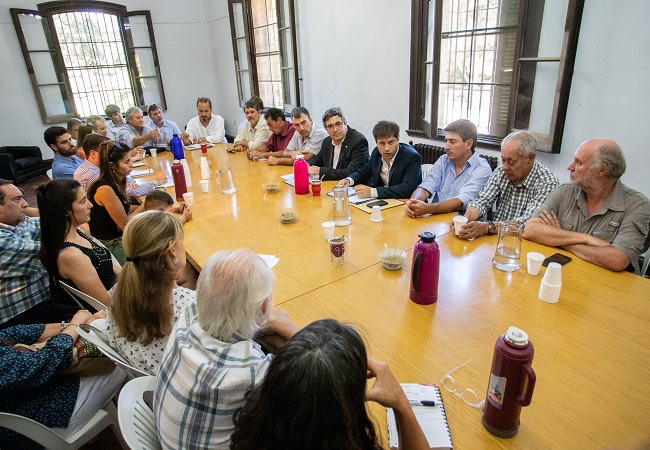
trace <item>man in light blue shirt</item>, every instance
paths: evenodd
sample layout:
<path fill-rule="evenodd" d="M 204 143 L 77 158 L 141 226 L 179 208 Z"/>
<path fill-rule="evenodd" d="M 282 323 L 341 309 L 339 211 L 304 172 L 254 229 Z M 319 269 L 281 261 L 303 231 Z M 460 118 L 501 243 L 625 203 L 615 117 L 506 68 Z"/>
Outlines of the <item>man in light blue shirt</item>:
<path fill-rule="evenodd" d="M 52 179 L 67 178 L 73 178 L 74 171 L 84 162 L 79 157 L 75 156 L 76 150 L 75 145 L 73 144 L 71 136 L 67 129 L 59 126 L 53 126 L 44 131 L 44 139 L 47 145 L 51 148 L 54 153 L 54 158 L 52 166 Z"/>
<path fill-rule="evenodd" d="M 169 146 L 170 141 L 174 134 L 180 135 L 181 132 L 177 124 L 172 121 L 163 118 L 162 108 L 157 104 L 154 103 L 149 105 L 147 111 L 151 121 L 147 124 L 144 127 L 143 133 L 148 133 L 157 128 L 159 137 L 164 131 L 165 141 L 165 145 Z M 156 146 L 156 139 L 144 144 L 146 146 Z"/>
<path fill-rule="evenodd" d="M 438 214 L 464 210 L 469 202 L 477 197 L 492 173 L 489 163 L 475 152 L 477 137 L 477 129 L 473 123 L 465 119 L 460 119 L 449 124 L 442 130 L 446 132 L 445 141 L 445 147 L 446 155 L 441 156 L 436 162 L 424 180 L 414 192 L 406 204 L 405 210 L 407 215 L 413 218 L 431 214 Z M 427 198 L 432 198 L 432 203 L 426 203 Z"/>

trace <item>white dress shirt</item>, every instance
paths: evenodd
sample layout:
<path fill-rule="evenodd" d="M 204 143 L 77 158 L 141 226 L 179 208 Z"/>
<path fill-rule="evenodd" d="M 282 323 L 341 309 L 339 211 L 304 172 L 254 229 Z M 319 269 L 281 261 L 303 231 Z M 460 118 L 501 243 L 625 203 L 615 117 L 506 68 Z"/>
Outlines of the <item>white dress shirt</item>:
<path fill-rule="evenodd" d="M 193 141 L 201 137 L 206 138 L 208 142 L 215 143 L 228 143 L 225 134 L 225 126 L 224 119 L 220 116 L 213 114 L 212 115 L 207 127 L 204 127 L 199 116 L 192 118 L 187 125 L 186 132 L 190 135 L 190 139 Z"/>

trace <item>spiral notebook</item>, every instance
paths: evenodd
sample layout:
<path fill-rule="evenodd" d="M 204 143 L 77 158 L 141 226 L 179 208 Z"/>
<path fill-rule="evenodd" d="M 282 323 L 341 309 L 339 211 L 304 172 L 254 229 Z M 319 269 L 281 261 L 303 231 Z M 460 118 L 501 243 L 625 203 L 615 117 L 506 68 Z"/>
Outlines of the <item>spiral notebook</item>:
<path fill-rule="evenodd" d="M 415 384 L 401 384 L 402 388 L 411 404 L 417 420 L 425 435 L 431 449 L 452 449 L 453 447 L 451 436 L 442 399 L 439 388 L 435 385 Z M 390 450 L 399 449 L 399 444 L 397 428 L 394 412 L 391 408 L 387 408 L 387 416 L 389 440 Z M 421 406 L 417 404 L 423 402 L 430 406 Z"/>

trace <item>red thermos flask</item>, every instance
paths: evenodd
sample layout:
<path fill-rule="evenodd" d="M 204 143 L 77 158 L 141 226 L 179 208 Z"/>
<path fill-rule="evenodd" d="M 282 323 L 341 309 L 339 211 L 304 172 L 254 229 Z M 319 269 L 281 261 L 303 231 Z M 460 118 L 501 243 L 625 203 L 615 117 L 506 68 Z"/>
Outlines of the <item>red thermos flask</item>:
<path fill-rule="evenodd" d="M 504 335 L 499 336 L 496 342 L 485 404 L 482 414 L 482 423 L 489 432 L 498 437 L 509 438 L 517 434 L 520 423 L 519 419 L 522 407 L 530 405 L 536 380 L 536 376 L 531 366 L 534 353 L 534 349 L 525 332 L 515 327 L 511 326 Z"/>
<path fill-rule="evenodd" d="M 174 183 L 176 199 L 178 201 L 183 201 L 183 194 L 187 192 L 187 187 L 185 177 L 184 169 L 182 165 L 179 160 L 174 160 L 171 167 L 171 170 Z"/>

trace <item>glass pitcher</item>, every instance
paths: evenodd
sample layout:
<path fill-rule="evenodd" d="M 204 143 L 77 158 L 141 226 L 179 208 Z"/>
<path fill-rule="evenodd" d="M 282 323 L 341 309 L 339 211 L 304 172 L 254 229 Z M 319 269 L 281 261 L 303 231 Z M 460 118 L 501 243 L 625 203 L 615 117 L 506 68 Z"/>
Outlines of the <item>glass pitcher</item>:
<path fill-rule="evenodd" d="M 518 270 L 521 266 L 520 261 L 521 247 L 524 224 L 514 221 L 504 221 L 506 222 L 495 223 L 498 228 L 498 240 L 494 257 L 492 261 L 494 266 L 498 269 L 503 271 L 510 272 Z"/>
<path fill-rule="evenodd" d="M 336 226 L 348 226 L 351 222 L 351 215 L 348 197 L 348 191 L 347 187 L 343 187 L 336 186 L 333 190 L 332 220 Z"/>
<path fill-rule="evenodd" d="M 220 190 L 222 194 L 231 194 L 236 192 L 236 189 L 230 163 L 220 165 L 216 173 L 217 184 L 221 185 L 220 186 Z"/>
<path fill-rule="evenodd" d="M 164 149 L 168 146 L 167 145 L 166 133 L 164 129 L 158 129 L 158 136 L 156 142 L 156 147 L 160 149 Z"/>

